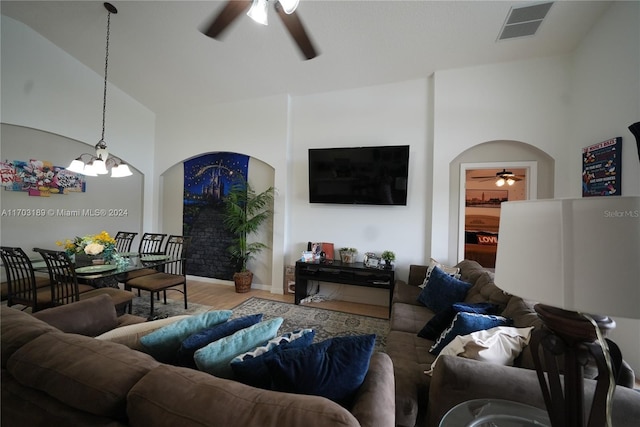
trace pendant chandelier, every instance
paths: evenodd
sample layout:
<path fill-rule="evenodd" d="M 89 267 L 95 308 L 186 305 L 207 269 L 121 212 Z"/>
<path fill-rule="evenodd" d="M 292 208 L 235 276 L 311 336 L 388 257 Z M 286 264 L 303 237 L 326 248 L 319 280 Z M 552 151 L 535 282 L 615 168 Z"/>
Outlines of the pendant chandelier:
<path fill-rule="evenodd" d="M 102 120 L 102 128 L 101 139 L 95 146 L 96 154 L 84 153 L 72 161 L 67 170 L 89 176 L 95 176 L 107 174 L 111 171 L 111 177 L 124 177 L 133 175 L 130 168 L 123 160 L 115 156 L 110 155 L 104 138 L 105 134 L 106 103 L 107 97 L 107 80 L 109 49 L 110 23 L 111 14 L 116 14 L 117 10 L 112 4 L 105 2 L 104 6 L 108 13 L 107 23 L 106 44 L 103 99 Z"/>

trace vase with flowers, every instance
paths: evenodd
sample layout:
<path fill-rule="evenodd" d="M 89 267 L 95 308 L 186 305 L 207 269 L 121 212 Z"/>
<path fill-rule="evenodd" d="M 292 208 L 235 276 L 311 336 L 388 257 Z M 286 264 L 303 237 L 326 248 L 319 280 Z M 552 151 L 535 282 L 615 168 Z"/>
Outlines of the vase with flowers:
<path fill-rule="evenodd" d="M 102 231 L 94 235 L 87 235 L 83 237 L 76 237 L 72 240 L 68 239 L 56 242 L 57 246 L 62 246 L 67 254 L 71 258 L 82 257 L 86 256 L 93 264 L 102 264 L 113 260 L 117 255 L 115 246 L 116 242 L 106 231 Z"/>

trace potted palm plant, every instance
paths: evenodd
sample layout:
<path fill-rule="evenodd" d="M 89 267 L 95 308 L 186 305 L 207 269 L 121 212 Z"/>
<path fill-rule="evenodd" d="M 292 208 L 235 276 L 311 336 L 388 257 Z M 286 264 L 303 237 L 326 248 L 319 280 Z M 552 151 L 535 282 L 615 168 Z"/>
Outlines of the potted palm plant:
<path fill-rule="evenodd" d="M 258 232 L 273 213 L 272 209 L 275 190 L 272 186 L 258 194 L 245 179 L 241 178 L 233 183 L 224 200 L 224 218 L 223 223 L 233 236 L 231 244 L 227 249 L 235 268 L 234 281 L 237 292 L 242 293 L 250 291 L 253 274 L 247 267 L 247 263 L 258 255 L 267 245 L 258 241 L 249 241 L 250 236 Z"/>

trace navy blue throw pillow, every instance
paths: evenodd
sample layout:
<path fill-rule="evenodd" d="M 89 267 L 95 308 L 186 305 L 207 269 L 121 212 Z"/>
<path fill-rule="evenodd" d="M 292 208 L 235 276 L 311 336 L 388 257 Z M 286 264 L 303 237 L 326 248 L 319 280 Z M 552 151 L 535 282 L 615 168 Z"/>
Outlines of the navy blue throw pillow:
<path fill-rule="evenodd" d="M 443 331 L 450 325 L 454 318 L 456 313 L 461 312 L 465 312 L 483 314 L 497 314 L 499 309 L 499 305 L 488 303 L 455 303 L 450 307 L 434 315 L 425 325 L 418 334 L 419 337 L 425 338 L 433 341 L 437 340 Z"/>
<path fill-rule="evenodd" d="M 264 389 L 271 389 L 271 377 L 267 365 L 267 361 L 275 357 L 280 352 L 289 349 L 304 348 L 311 345 L 315 335 L 315 331 L 311 331 L 292 341 L 286 342 L 276 346 L 267 352 L 255 357 L 246 359 L 242 361 L 232 361 L 231 366 L 234 373 L 234 379 L 248 385 Z"/>
<path fill-rule="evenodd" d="M 258 323 L 262 321 L 263 314 L 256 314 L 229 320 L 198 332 L 190 336 L 183 341 L 177 355 L 177 365 L 197 369 L 194 360 L 194 353 L 198 350 L 217 340 L 233 334 L 238 331 Z"/>
<path fill-rule="evenodd" d="M 499 326 L 510 326 L 513 320 L 501 316 L 462 312 L 458 312 L 455 316 L 449 328 L 442 332 L 439 338 L 431 348 L 429 352 L 436 355 L 457 336 L 467 335 L 477 331 L 489 329 Z"/>
<path fill-rule="evenodd" d="M 471 284 L 455 278 L 444 272 L 436 266 L 433 269 L 426 285 L 422 290 L 418 298 L 418 302 L 430 309 L 436 314 L 450 307 L 455 303 L 460 302 L 464 300 L 468 291 L 471 287 Z"/>
<path fill-rule="evenodd" d="M 323 396 L 345 407 L 350 407 L 356 392 L 362 384 L 367 373 L 376 338 L 375 334 L 332 338 L 302 349 L 290 349 L 279 352 L 276 356 L 266 361 L 271 377 L 273 390 L 293 393 Z"/>

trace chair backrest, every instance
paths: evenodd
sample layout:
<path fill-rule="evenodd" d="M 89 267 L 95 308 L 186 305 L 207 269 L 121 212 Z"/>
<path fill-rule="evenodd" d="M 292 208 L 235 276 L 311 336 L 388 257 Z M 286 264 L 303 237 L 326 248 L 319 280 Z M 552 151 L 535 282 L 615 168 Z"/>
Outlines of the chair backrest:
<path fill-rule="evenodd" d="M 6 272 L 7 280 L 7 306 L 19 304 L 32 307 L 32 312 L 36 312 L 39 308 L 37 304 L 37 289 L 35 276 L 32 264 L 29 258 L 23 250 L 19 247 L 12 247 L 2 246 L 0 249 L 0 256 Z"/>
<path fill-rule="evenodd" d="M 130 251 L 134 239 L 138 233 L 136 232 L 118 231 L 114 239 L 116 242 L 116 248 L 117 252 L 124 253 Z"/>
<path fill-rule="evenodd" d="M 175 262 L 169 263 L 164 267 L 164 272 L 172 274 L 185 275 L 186 252 L 191 239 L 190 237 L 175 235 L 170 235 L 167 240 L 164 250 L 164 254 L 180 260 Z"/>
<path fill-rule="evenodd" d="M 162 244 L 167 234 L 151 233 L 144 233 L 141 239 L 138 251 L 140 255 L 153 255 L 162 254 Z"/>
<path fill-rule="evenodd" d="M 52 299 L 53 305 L 61 305 L 79 301 L 79 289 L 74 265 L 68 255 L 63 251 L 57 251 L 35 248 L 34 251 L 40 253 L 46 263 L 49 273 L 52 290 Z"/>

